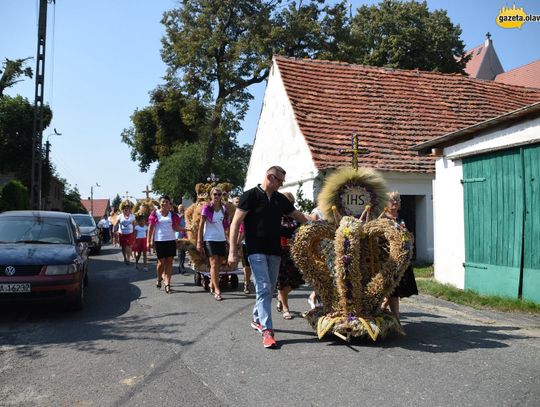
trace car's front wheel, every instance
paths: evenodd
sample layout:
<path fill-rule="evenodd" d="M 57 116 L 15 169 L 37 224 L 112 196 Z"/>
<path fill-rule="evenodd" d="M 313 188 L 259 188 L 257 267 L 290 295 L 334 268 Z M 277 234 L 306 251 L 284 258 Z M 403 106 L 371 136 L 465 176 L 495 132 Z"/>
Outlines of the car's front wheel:
<path fill-rule="evenodd" d="M 85 285 L 84 281 L 81 281 L 79 288 L 76 295 L 72 298 L 68 304 L 69 309 L 73 310 L 74 311 L 79 311 L 83 309 L 84 307 L 85 289 Z"/>

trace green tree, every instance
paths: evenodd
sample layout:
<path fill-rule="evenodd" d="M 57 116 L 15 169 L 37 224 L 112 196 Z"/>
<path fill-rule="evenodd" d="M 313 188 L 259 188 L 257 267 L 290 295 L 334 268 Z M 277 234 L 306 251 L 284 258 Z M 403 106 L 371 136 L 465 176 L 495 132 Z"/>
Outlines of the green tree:
<path fill-rule="evenodd" d="M 11 180 L 2 188 L 0 196 L 0 211 L 15 210 L 24 210 L 29 209 L 29 201 L 28 188 L 23 185 L 20 181 L 16 180 Z"/>
<path fill-rule="evenodd" d="M 122 200 L 119 194 L 118 193 L 112 201 L 111 206 L 112 207 L 114 207 L 117 212 L 119 210 L 120 202 L 121 204 Z"/>
<path fill-rule="evenodd" d="M 320 31 L 316 23 L 323 1 L 285 2 L 289 7 L 281 7 L 281 0 L 183 0 L 178 8 L 165 13 L 162 22 L 167 30 L 163 41 L 162 58 L 168 66 L 166 79 L 171 83 L 176 83 L 189 95 L 207 104 L 210 112 L 204 157 L 203 168 L 214 172 L 213 160 L 220 141 L 230 127 L 238 127 L 247 112 L 249 101 L 253 98 L 247 89 L 252 85 L 264 81 L 269 73 L 273 53 L 282 52 L 288 55 L 309 56 L 314 45 L 321 42 L 316 38 Z"/>
<path fill-rule="evenodd" d="M 159 195 L 166 194 L 170 196 L 173 200 L 178 200 L 185 196 L 191 197 L 194 193 L 193 189 L 195 184 L 202 181 L 200 176 L 204 154 L 204 144 L 200 142 L 181 145 L 177 146 L 171 155 L 162 158 L 157 167 L 153 178 L 152 185 L 154 192 Z"/>
<path fill-rule="evenodd" d="M 275 18 L 272 22 L 273 27 L 272 31 L 274 39 L 271 52 L 291 56 L 303 58 L 314 58 L 320 50 L 320 45 L 324 38 L 324 34 L 321 29 L 321 23 L 320 18 L 323 10 L 324 1 L 310 1 L 306 2 L 300 1 L 292 1 L 280 12 L 276 14 Z M 270 64 L 271 53 L 268 59 L 268 64 Z"/>
<path fill-rule="evenodd" d="M 12 173 L 18 179 L 22 181 L 25 186 L 29 187 L 31 182 L 33 122 L 34 116 L 34 109 L 27 99 L 20 96 L 5 96 L 0 99 L 0 173 Z M 43 185 L 46 189 L 53 172 L 52 167 L 42 158 L 43 167 L 42 172 Z M 44 129 L 48 126 L 52 118 L 52 113 L 49 107 L 45 105 L 44 112 Z"/>
<path fill-rule="evenodd" d="M 141 171 L 147 171 L 152 163 L 158 161 L 160 157 L 170 156 L 177 144 L 196 141 L 203 130 L 200 126 L 204 126 L 208 112 L 206 108 L 195 99 L 186 97 L 176 86 L 161 86 L 151 92 L 150 106 L 134 112 L 131 118 L 133 126 L 123 131 L 121 135 L 122 141 L 130 147 L 132 160 L 138 162 Z"/>
<path fill-rule="evenodd" d="M 403 2 L 396 0 L 384 0 L 378 5 L 359 7 L 351 22 L 350 57 L 347 61 L 357 63 L 376 66 L 384 66 L 403 69 L 417 69 L 430 71 L 451 72 L 458 72 L 463 73 L 468 58 L 465 58 L 464 44 L 460 37 L 462 31 L 459 25 L 454 26 L 444 10 L 429 11 L 426 2 Z"/>
<path fill-rule="evenodd" d="M 303 183 L 302 185 L 301 181 L 298 186 L 298 188 L 296 192 L 296 203 L 297 205 L 303 213 L 307 213 L 307 214 L 311 213 L 316 206 L 315 202 L 305 197 L 302 188 Z"/>
<path fill-rule="evenodd" d="M 332 60 L 346 62 L 353 62 L 350 57 L 353 53 L 353 45 L 351 42 L 351 21 L 352 17 L 351 8 L 348 1 L 344 0 L 331 6 L 326 6 L 324 10 L 324 14 L 320 25 L 321 35 L 316 58 L 321 59 Z"/>
<path fill-rule="evenodd" d="M 76 186 L 72 188 L 67 182 L 64 182 L 65 188 L 65 192 L 63 202 L 63 211 L 70 213 L 88 213 L 84 207 L 81 202 L 81 198 L 79 190 Z"/>
<path fill-rule="evenodd" d="M 167 194 L 178 201 L 183 197 L 195 197 L 194 187 L 196 183 L 204 181 L 211 173 L 204 170 L 204 159 L 205 143 L 201 141 L 194 143 L 188 143 L 178 146 L 172 154 L 163 158 L 160 162 L 153 178 L 153 190 L 159 194 Z M 244 184 L 251 148 L 247 145 L 240 147 L 233 139 L 229 138 L 217 149 L 215 160 L 216 176 L 223 182 L 229 182 L 236 186 Z"/>
<path fill-rule="evenodd" d="M 2 64 L 2 70 L 0 70 L 0 74 L 3 74 L 0 78 L 0 98 L 2 98 L 4 90 L 23 80 L 20 76 L 25 76 L 32 79 L 33 73 L 31 67 L 25 67 L 25 63 L 32 58 L 28 57 L 28 58 L 12 60 L 6 58 Z"/>

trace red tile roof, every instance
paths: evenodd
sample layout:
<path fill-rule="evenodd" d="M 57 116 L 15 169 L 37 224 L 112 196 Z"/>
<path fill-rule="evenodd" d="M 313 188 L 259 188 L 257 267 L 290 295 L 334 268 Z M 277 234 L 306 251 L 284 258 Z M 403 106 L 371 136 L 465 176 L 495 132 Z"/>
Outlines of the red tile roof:
<path fill-rule="evenodd" d="M 540 88 L 540 59 L 530 63 L 506 72 L 500 74 L 496 76 L 494 80 L 497 82 L 502 83 L 513 85 L 529 87 Z"/>
<path fill-rule="evenodd" d="M 92 205 L 93 207 L 93 217 L 99 219 L 105 215 L 107 210 L 109 207 L 109 199 L 94 199 L 92 204 L 90 199 L 81 199 L 81 203 L 90 214 Z"/>
<path fill-rule="evenodd" d="M 460 74 L 445 74 L 419 71 L 398 70 L 326 61 L 299 59 L 277 56 L 273 57 L 279 69 L 298 124 L 307 142 L 315 164 L 319 169 L 332 168 L 351 164 L 351 157 L 339 153 L 340 148 L 351 148 L 351 133 L 358 133 L 360 147 L 369 148 L 370 154 L 359 158 L 359 164 L 381 170 L 401 172 L 434 173 L 434 160 L 430 157 L 420 156 L 408 148 L 431 139 L 535 102 L 540 101 L 540 90 L 511 86 L 490 81 L 473 79 Z"/>
<path fill-rule="evenodd" d="M 486 54 L 486 48 L 484 44 L 482 44 L 466 52 L 466 56 L 471 55 L 471 59 L 467 63 L 465 68 L 465 72 L 473 78 L 477 76 L 479 69 Z"/>

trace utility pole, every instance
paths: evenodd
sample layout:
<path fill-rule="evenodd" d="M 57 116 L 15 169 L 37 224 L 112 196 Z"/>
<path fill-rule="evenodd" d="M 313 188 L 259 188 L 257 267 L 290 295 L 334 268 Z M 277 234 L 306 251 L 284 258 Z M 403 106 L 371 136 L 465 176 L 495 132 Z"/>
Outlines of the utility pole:
<path fill-rule="evenodd" d="M 49 166 L 50 162 L 49 158 L 50 152 L 50 147 L 51 145 L 49 141 L 49 137 L 52 135 L 61 136 L 62 134 L 57 131 L 55 127 L 54 129 L 54 133 L 49 134 L 46 139 L 45 146 L 45 154 L 46 166 Z"/>
<path fill-rule="evenodd" d="M 42 143 L 43 123 L 44 81 L 45 59 L 46 37 L 47 13 L 47 3 L 54 3 L 56 0 L 39 0 L 38 34 L 35 79 L 35 93 L 34 114 L 33 131 L 31 181 L 31 188 L 30 207 L 35 210 L 41 210 L 42 168 Z"/>
<path fill-rule="evenodd" d="M 91 208 L 90 213 L 92 217 L 94 216 L 93 211 L 93 191 L 94 185 L 92 185 L 91 188 L 91 195 L 90 202 Z M 96 182 L 95 185 L 96 187 L 100 187 L 99 183 Z"/>
<path fill-rule="evenodd" d="M 54 127 L 54 133 L 47 135 L 45 145 L 45 168 L 50 168 L 50 158 L 49 160 L 51 143 L 49 141 L 49 137 L 52 135 L 62 136 L 62 133 L 59 133 Z M 48 210 L 50 209 L 50 202 L 49 198 L 50 190 L 50 186 L 49 189 L 44 191 L 42 191 L 42 202 L 41 209 Z"/>

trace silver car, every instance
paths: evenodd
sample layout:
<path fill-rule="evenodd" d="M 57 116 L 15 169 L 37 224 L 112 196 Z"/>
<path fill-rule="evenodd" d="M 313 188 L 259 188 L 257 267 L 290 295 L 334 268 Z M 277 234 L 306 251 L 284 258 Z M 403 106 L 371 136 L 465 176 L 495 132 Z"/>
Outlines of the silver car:
<path fill-rule="evenodd" d="M 99 254 L 101 250 L 102 242 L 102 238 L 101 233 L 94 220 L 92 216 L 88 214 L 72 214 L 72 216 L 79 227 L 80 231 L 83 236 L 90 236 L 91 239 L 88 245 L 91 254 Z"/>

